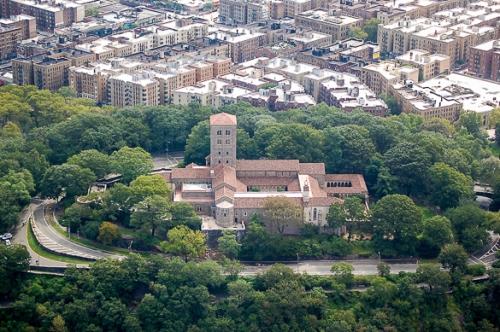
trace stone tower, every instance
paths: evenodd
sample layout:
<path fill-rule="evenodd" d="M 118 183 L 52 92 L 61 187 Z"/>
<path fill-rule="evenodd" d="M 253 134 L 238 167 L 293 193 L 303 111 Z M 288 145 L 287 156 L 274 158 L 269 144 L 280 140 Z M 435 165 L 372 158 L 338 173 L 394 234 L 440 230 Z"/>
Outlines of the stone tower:
<path fill-rule="evenodd" d="M 210 116 L 210 162 L 211 168 L 213 168 L 220 164 L 226 164 L 232 167 L 236 167 L 236 139 L 237 119 L 235 115 L 224 113 L 221 113 Z"/>

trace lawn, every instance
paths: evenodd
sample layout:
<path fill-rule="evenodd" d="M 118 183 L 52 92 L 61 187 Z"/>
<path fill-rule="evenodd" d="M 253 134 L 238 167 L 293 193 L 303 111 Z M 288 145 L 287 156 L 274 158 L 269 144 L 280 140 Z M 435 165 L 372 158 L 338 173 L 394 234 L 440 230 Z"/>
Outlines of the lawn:
<path fill-rule="evenodd" d="M 361 241 L 358 241 L 352 242 L 352 254 L 359 255 L 374 255 L 376 254 L 371 241 L 365 240 Z"/>
<path fill-rule="evenodd" d="M 436 216 L 436 214 L 433 210 L 426 206 L 422 204 L 417 205 L 421 208 L 423 213 L 422 218 L 422 222 L 426 220 L 435 216 Z"/>
<path fill-rule="evenodd" d="M 56 261 L 75 264 L 89 264 L 89 261 L 81 259 L 58 255 L 50 252 L 41 247 L 37 241 L 30 227 L 28 227 L 28 242 L 31 249 L 37 254 L 42 257 Z"/>
<path fill-rule="evenodd" d="M 490 143 L 489 142 L 489 146 L 491 151 L 494 156 L 499 157 L 500 155 L 500 147 L 494 142 Z"/>

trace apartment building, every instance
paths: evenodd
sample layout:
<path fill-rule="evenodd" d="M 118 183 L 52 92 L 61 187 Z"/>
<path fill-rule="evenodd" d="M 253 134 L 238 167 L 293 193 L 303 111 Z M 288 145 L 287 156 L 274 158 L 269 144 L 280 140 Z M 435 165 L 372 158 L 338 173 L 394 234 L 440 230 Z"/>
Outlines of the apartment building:
<path fill-rule="evenodd" d="M 247 17 L 246 22 L 247 24 L 258 23 L 269 18 L 269 8 L 267 4 L 268 3 L 263 4 L 259 2 L 248 2 L 247 5 Z"/>
<path fill-rule="evenodd" d="M 378 96 L 381 94 L 388 96 L 390 89 L 390 85 L 402 80 L 411 80 L 414 82 L 418 82 L 419 70 L 416 68 L 401 66 L 396 63 L 390 62 L 383 62 L 376 64 L 371 64 L 362 68 L 361 69 L 361 82 L 365 84 Z"/>
<path fill-rule="evenodd" d="M 421 115 L 427 120 L 433 118 L 443 118 L 448 120 L 452 123 L 458 120 L 460 113 L 464 106 L 461 101 L 448 98 L 446 93 L 444 94 L 436 93 L 414 83 L 410 79 L 405 82 L 401 82 L 391 85 L 391 95 L 396 99 L 399 109 L 404 113 Z"/>
<path fill-rule="evenodd" d="M 221 0 L 219 7 L 219 16 L 220 20 L 229 24 L 247 24 L 247 2 L 236 0 Z"/>
<path fill-rule="evenodd" d="M 311 72 L 303 77 L 300 83 L 304 86 L 305 92 L 313 96 L 314 100 L 318 101 L 319 99 L 321 87 L 321 83 L 325 81 L 329 80 L 333 77 L 335 77 L 336 73 L 328 69 L 324 69 L 314 68 Z"/>
<path fill-rule="evenodd" d="M 155 106 L 159 105 L 160 93 L 159 89 L 160 85 L 158 81 L 151 78 L 147 72 L 140 72 L 140 71 L 133 74 L 123 73 L 115 76 L 109 77 L 108 82 L 109 101 L 111 105 L 119 107 L 125 107 L 138 105 Z"/>
<path fill-rule="evenodd" d="M 411 20 L 405 19 L 396 23 L 379 27 L 378 32 L 378 42 L 382 51 L 390 52 L 396 55 L 402 55 L 412 49 L 419 49 L 427 51 L 433 54 L 442 54 L 450 57 L 450 63 L 454 65 L 459 62 L 464 61 L 468 61 L 469 52 L 469 48 L 487 41 L 498 37 L 498 27 L 482 26 L 483 20 L 479 19 L 475 20 L 465 20 L 460 23 L 452 19 L 435 21 L 421 18 L 416 20 Z"/>
<path fill-rule="evenodd" d="M 269 14 L 271 19 L 278 20 L 285 17 L 285 2 L 283 1 L 270 1 L 269 4 Z"/>
<path fill-rule="evenodd" d="M 179 105 L 187 105 L 192 102 L 195 102 L 205 106 L 209 106 L 214 105 L 215 101 L 215 95 L 222 91 L 224 86 L 231 85 L 228 83 L 217 79 L 207 80 L 208 81 L 199 82 L 194 85 L 187 86 L 182 88 L 178 89 L 172 91 L 172 104 Z"/>
<path fill-rule="evenodd" d="M 224 75 L 230 72 L 231 70 L 232 64 L 231 59 L 230 59 L 226 57 L 211 56 L 207 56 L 204 60 L 206 62 L 212 64 L 213 68 L 213 77 L 217 78 L 218 77 L 222 75 Z"/>
<path fill-rule="evenodd" d="M 498 81 L 499 77 L 498 68 L 499 70 L 498 58 L 499 60 L 498 54 L 500 54 L 500 40 L 492 40 L 485 43 L 480 44 L 470 48 L 468 68 L 469 73 L 481 78 L 494 80 Z"/>
<path fill-rule="evenodd" d="M 306 32 L 299 32 L 293 35 L 287 37 L 288 41 L 292 41 L 293 42 L 300 47 L 301 50 L 308 49 L 323 47 L 331 44 L 332 40 L 332 36 L 328 34 L 320 33 L 312 31 L 308 31 Z"/>
<path fill-rule="evenodd" d="M 320 93 L 318 102 L 324 102 L 330 106 L 334 106 L 348 112 L 358 109 L 370 113 L 375 116 L 385 117 L 388 113 L 388 107 L 383 100 L 379 99 L 373 91 L 364 84 L 362 84 L 357 76 L 341 73 L 337 73 L 328 80 L 321 82 Z"/>
<path fill-rule="evenodd" d="M 4 60 L 15 57 L 17 53 L 17 45 L 18 39 L 21 33 L 21 27 L 0 27 L 0 60 Z"/>
<path fill-rule="evenodd" d="M 44 57 L 42 61 L 37 61 L 33 63 L 33 84 L 37 86 L 40 90 L 44 89 L 49 90 L 53 92 L 64 86 L 69 86 L 68 77 L 68 70 L 71 65 L 71 60 L 63 57 L 60 58 Z"/>
<path fill-rule="evenodd" d="M 450 57 L 446 55 L 436 54 L 431 54 L 430 52 L 423 50 L 411 50 L 411 51 L 403 55 L 396 57 L 397 61 L 403 64 L 408 64 L 414 67 L 419 69 L 419 81 L 426 80 L 433 77 L 437 76 L 441 74 L 448 74 L 451 70 Z"/>
<path fill-rule="evenodd" d="M 148 48 L 160 47 L 166 45 L 173 45 L 185 43 L 188 43 L 193 40 L 205 37 L 208 33 L 208 21 L 204 19 L 195 17 L 188 17 L 154 26 L 146 29 L 152 33 L 152 45 Z"/>
<path fill-rule="evenodd" d="M 13 59 L 11 63 L 12 63 L 12 67 L 13 83 L 19 85 L 34 85 L 34 81 L 33 62 L 36 58 L 41 60 L 44 56 L 38 56 L 30 59 L 22 58 Z"/>
<path fill-rule="evenodd" d="M 265 44 L 266 37 L 265 33 L 255 32 L 255 30 L 239 29 L 231 29 L 233 30 L 224 31 L 220 30 L 216 33 L 217 38 L 229 44 L 229 51 L 231 60 L 235 63 L 245 62 L 254 58 L 253 53 L 257 49 Z"/>
<path fill-rule="evenodd" d="M 267 90 L 262 89 L 257 92 L 254 92 L 245 94 L 237 100 L 247 102 L 256 107 L 262 107 L 267 108 L 272 112 L 285 111 L 295 109 L 306 109 L 316 105 L 316 101 L 310 95 L 303 93 L 303 88 L 301 92 L 297 91 L 293 91 L 293 85 L 299 85 L 295 82 L 287 81 L 289 82 L 282 82 L 275 87 Z"/>
<path fill-rule="evenodd" d="M 311 0 L 284 0 L 285 8 L 285 16 L 293 18 L 294 17 L 298 14 L 311 10 L 312 8 Z"/>
<path fill-rule="evenodd" d="M 356 27 L 362 27 L 363 23 L 363 19 L 355 17 L 343 15 L 339 15 L 335 10 L 331 10 L 327 11 L 322 9 L 316 9 L 301 13 L 300 13 L 295 16 L 295 23 L 298 27 L 300 25 L 310 27 L 315 31 L 322 33 L 331 35 L 334 40 L 341 40 L 346 39 L 351 28 Z"/>
<path fill-rule="evenodd" d="M 196 82 L 207 81 L 205 80 L 213 79 L 214 77 L 213 64 L 211 63 L 200 61 L 196 61 L 196 62 L 189 65 L 189 67 L 194 68 L 196 73 Z"/>
<path fill-rule="evenodd" d="M 31 16 L 36 18 L 36 25 L 38 30 L 52 31 L 59 26 L 66 26 L 83 20 L 85 16 L 85 12 L 84 5 L 75 2 L 62 0 L 38 0 L 34 1 L 28 0 L 0 0 L 0 4 L 1 16 L 4 18 L 22 14 Z"/>
<path fill-rule="evenodd" d="M 112 66 L 110 63 L 97 63 L 90 67 L 69 67 L 69 85 L 76 93 L 78 97 L 85 98 L 92 100 L 96 103 L 104 103 L 108 98 L 108 80 Z"/>
<path fill-rule="evenodd" d="M 26 15 L 20 14 L 22 15 L 15 15 L 8 18 L 4 18 L 0 19 L 0 27 L 8 28 L 11 27 L 17 27 L 21 29 L 18 38 L 19 41 L 37 37 L 36 36 L 36 18 L 32 16 Z"/>

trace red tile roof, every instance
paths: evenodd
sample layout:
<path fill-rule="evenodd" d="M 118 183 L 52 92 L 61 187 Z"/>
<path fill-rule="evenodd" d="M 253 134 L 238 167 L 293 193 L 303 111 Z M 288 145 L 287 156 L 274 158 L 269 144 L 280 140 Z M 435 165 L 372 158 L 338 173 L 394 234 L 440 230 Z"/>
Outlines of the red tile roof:
<path fill-rule="evenodd" d="M 171 182 L 172 176 L 172 172 L 170 171 L 161 171 L 163 172 L 154 173 L 155 175 L 159 175 L 163 177 L 164 178 L 166 182 Z"/>
<path fill-rule="evenodd" d="M 172 171 L 172 178 L 173 180 L 180 179 L 207 179 L 211 177 L 210 174 L 210 168 L 208 167 L 197 167 L 195 168 L 173 168 Z"/>
<path fill-rule="evenodd" d="M 236 165 L 236 170 L 239 171 L 300 171 L 299 161 L 297 160 L 237 160 Z"/>
<path fill-rule="evenodd" d="M 217 200 L 223 197 L 227 197 L 231 199 L 232 201 L 234 198 L 234 192 L 233 190 L 225 186 L 220 188 L 215 191 L 215 200 Z"/>
<path fill-rule="evenodd" d="M 236 176 L 236 172 L 234 168 L 225 164 L 221 164 L 214 168 L 214 178 L 212 182 L 212 188 L 216 190 L 219 186 L 228 185 L 237 190 L 238 183 Z"/>
<path fill-rule="evenodd" d="M 326 182 L 350 182 L 352 186 L 350 187 L 327 187 L 323 189 L 329 193 L 353 193 L 351 194 L 358 193 L 366 193 L 368 192 L 366 184 L 363 175 L 359 174 L 326 174 L 325 179 Z"/>
<path fill-rule="evenodd" d="M 338 202 L 342 204 L 343 204 L 344 201 L 338 198 L 334 197 L 312 197 L 311 199 L 310 197 L 308 204 L 306 205 L 313 206 L 319 206 L 328 207 L 333 203 Z"/>
<path fill-rule="evenodd" d="M 215 114 L 210 117 L 210 125 L 237 125 L 237 120 L 236 116 L 231 114 L 226 113 L 222 112 L 224 113 Z"/>
<path fill-rule="evenodd" d="M 325 174 L 325 167 L 324 163 L 301 163 L 299 164 L 300 168 L 300 173 L 302 174 L 315 175 Z"/>

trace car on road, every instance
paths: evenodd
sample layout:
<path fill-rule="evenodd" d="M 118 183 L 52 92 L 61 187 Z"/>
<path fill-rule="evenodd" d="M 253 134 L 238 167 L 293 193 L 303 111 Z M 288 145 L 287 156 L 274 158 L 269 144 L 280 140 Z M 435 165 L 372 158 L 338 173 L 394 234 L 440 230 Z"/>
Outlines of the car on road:
<path fill-rule="evenodd" d="M 1 235 L 0 236 L 0 240 L 8 240 L 12 238 L 13 237 L 11 233 L 5 233 Z"/>

